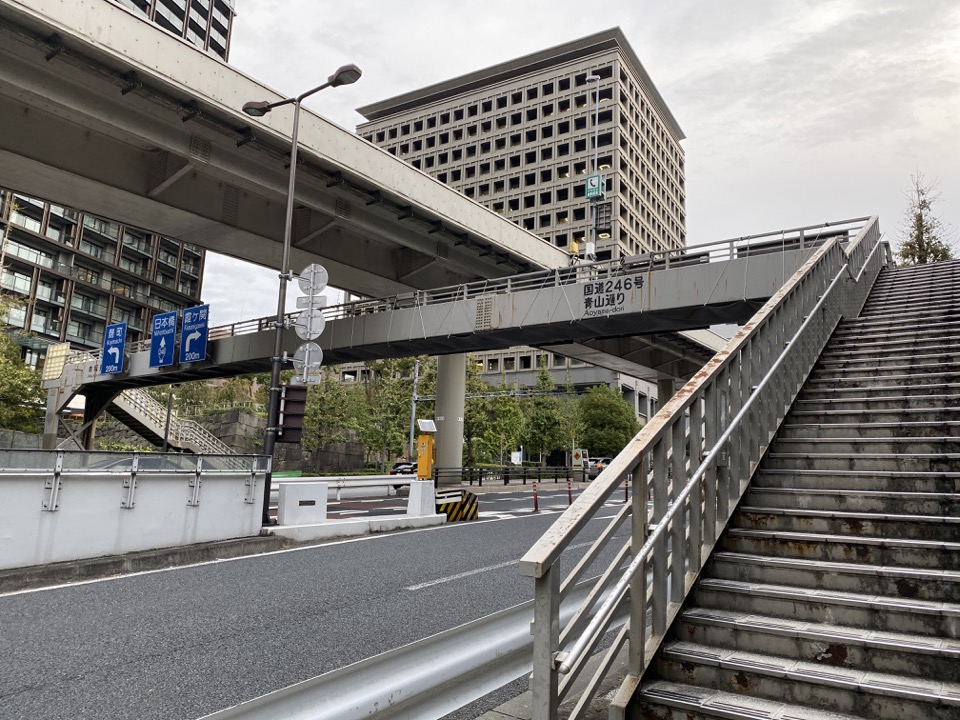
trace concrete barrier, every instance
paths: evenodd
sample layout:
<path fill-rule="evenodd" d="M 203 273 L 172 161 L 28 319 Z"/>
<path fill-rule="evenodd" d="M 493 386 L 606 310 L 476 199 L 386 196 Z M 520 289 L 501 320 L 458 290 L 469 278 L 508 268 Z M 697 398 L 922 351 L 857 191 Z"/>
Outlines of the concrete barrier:
<path fill-rule="evenodd" d="M 279 525 L 298 525 L 320 523 L 325 522 L 327 514 L 328 482 L 301 482 L 295 483 L 281 482 L 279 486 L 278 514 L 277 519 Z"/>

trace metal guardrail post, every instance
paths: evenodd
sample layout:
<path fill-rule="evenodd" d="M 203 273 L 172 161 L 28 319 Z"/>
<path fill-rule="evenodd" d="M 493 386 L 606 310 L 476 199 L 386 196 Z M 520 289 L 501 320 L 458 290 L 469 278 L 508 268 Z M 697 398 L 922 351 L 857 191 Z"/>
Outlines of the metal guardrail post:
<path fill-rule="evenodd" d="M 533 632 L 534 638 L 533 669 L 531 684 L 531 700 L 532 720 L 553 720 L 557 717 L 559 672 L 557 671 L 553 649 L 559 645 L 559 626 L 560 594 L 559 569 L 551 568 L 543 575 L 535 579 Z"/>

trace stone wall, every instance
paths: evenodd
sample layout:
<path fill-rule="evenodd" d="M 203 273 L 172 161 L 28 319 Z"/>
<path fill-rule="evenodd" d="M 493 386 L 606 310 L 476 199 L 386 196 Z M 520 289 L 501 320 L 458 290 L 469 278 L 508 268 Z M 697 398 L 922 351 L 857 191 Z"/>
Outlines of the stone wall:
<path fill-rule="evenodd" d="M 19 449 L 39 449 L 41 446 L 41 436 L 39 435 L 26 433 L 14 430 L 0 429 L 0 448 Z"/>

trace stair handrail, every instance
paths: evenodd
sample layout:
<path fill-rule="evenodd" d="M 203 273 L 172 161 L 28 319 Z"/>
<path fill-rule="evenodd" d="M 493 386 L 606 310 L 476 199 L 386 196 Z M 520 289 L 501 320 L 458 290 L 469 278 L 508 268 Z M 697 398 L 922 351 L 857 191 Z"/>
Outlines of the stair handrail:
<path fill-rule="evenodd" d="M 857 315 L 881 267 L 881 238 L 876 216 L 868 219 L 845 250 L 835 238 L 822 245 L 812 256 L 701 371 L 678 392 L 521 559 L 519 572 L 535 579 L 534 668 L 531 685 L 533 720 L 554 718 L 559 705 L 610 628 L 608 620 L 627 604 L 630 620 L 613 641 L 569 717 L 580 719 L 619 652 L 626 648 L 628 676 L 613 704 L 623 708 L 634 690 L 748 484 L 752 474 L 841 317 Z M 597 514 L 627 475 L 634 495 L 562 580 L 558 560 L 584 529 L 596 529 Z M 601 577 L 570 623 L 561 626 L 557 610 L 570 588 L 589 571 Z M 617 550 L 617 534 L 630 519 L 630 538 Z M 605 568 L 598 558 L 604 553 L 614 553 Z"/>
<path fill-rule="evenodd" d="M 176 439 L 177 446 L 181 448 L 187 446 L 197 454 L 234 455 L 234 450 L 195 421 L 181 419 L 172 410 L 169 419 L 169 437 Z M 128 404 L 159 427 L 165 427 L 167 419 L 167 407 L 148 393 L 136 388 L 132 388 L 123 391 L 120 395 Z"/>

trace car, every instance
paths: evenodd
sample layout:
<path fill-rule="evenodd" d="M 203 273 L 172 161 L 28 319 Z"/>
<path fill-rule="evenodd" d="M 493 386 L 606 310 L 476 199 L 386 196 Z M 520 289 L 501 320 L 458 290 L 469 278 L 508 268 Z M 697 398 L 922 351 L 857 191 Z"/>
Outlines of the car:
<path fill-rule="evenodd" d="M 611 461 L 611 457 L 601 457 L 599 458 L 591 458 L 588 462 L 587 471 L 589 479 L 594 479 L 608 466 Z"/>
<path fill-rule="evenodd" d="M 416 474 L 417 468 L 416 463 L 408 462 L 397 462 L 387 473 L 391 475 L 411 475 Z"/>

